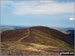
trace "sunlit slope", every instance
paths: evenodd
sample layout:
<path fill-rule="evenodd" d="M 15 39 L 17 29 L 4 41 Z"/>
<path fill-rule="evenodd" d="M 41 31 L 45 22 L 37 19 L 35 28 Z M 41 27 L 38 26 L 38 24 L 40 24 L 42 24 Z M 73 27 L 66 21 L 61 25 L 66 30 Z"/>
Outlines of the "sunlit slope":
<path fill-rule="evenodd" d="M 5 31 L 14 30 L 14 28 L 12 27 L 0 27 L 0 31 Z"/>

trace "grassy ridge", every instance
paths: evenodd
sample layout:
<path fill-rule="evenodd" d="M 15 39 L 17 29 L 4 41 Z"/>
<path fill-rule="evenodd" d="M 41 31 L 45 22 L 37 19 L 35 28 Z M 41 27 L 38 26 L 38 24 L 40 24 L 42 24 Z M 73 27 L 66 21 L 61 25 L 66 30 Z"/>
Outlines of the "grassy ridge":
<path fill-rule="evenodd" d="M 54 53 L 58 54 L 58 50 L 59 52 L 61 48 L 62 51 L 73 51 L 74 47 L 73 48 L 73 43 L 70 37 L 54 29 L 53 29 L 46 27 L 38 26 L 36 27 L 31 27 L 26 29 L 12 30 L 13 31 L 2 32 L 2 37 L 1 38 L 2 40 L 1 49 L 8 50 L 12 50 L 10 49 L 15 50 L 24 50 L 28 51 L 27 54 L 33 53 L 31 52 L 34 51 L 33 54 L 36 54 L 34 53 L 39 54 L 40 51 L 40 54 L 56 54 Z M 20 42 L 18 42 L 19 38 L 20 40 L 21 38 L 26 36 L 28 34 L 28 37 L 24 39 Z M 27 33 L 27 29 L 29 29 L 30 33 L 29 34 Z M 27 52 L 23 53 L 26 54 L 26 53 Z"/>

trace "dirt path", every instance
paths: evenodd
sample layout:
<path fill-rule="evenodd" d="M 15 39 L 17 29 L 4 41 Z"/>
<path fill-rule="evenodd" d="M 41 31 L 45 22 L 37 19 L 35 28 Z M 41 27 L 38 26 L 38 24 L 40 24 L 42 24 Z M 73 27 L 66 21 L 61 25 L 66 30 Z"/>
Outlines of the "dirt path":
<path fill-rule="evenodd" d="M 24 39 L 28 37 L 30 34 L 30 29 L 28 27 L 27 31 L 27 35 L 19 39 L 18 42 L 20 42 Z M 10 46 L 8 49 L 14 48 L 16 46 Z"/>
<path fill-rule="evenodd" d="M 27 31 L 28 31 L 26 36 L 23 37 L 18 40 L 20 42 L 24 39 L 28 37 L 30 35 L 30 31 L 28 27 Z"/>

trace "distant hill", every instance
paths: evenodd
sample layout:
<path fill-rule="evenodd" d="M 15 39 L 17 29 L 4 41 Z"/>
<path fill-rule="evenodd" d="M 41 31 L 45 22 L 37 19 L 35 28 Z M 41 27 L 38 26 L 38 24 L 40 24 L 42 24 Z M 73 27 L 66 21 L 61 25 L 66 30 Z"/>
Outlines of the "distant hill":
<path fill-rule="evenodd" d="M 68 35 L 73 38 L 74 38 L 74 30 L 68 30 L 65 32 L 68 32 L 67 36 Z"/>
<path fill-rule="evenodd" d="M 14 30 L 14 28 L 12 27 L 0 27 L 0 31 L 2 32 L 5 31 Z"/>
<path fill-rule="evenodd" d="M 52 46 L 62 50 L 65 51 L 73 51 L 73 47 L 74 43 L 73 44 L 73 39 L 67 35 L 57 30 L 50 28 L 42 26 L 34 26 L 36 27 L 31 27 L 23 29 L 18 29 L 5 32 L 2 32 L 1 35 L 2 36 L 1 39 L 2 42 L 9 42 L 16 41 L 23 42 L 27 43 L 25 42 L 29 43 L 33 43 L 38 44 L 45 45 L 48 46 L 46 45 L 51 46 Z"/>
<path fill-rule="evenodd" d="M 55 29 L 71 37 L 72 39 L 73 41 L 74 39 L 74 30 L 75 32 L 74 28 L 57 28 Z"/>
<path fill-rule="evenodd" d="M 16 29 L 18 29 L 29 28 L 26 26 L 15 26 L 5 25 L 1 25 L 0 27 L 0 31 L 4 32 L 2 31 L 8 31 Z"/>

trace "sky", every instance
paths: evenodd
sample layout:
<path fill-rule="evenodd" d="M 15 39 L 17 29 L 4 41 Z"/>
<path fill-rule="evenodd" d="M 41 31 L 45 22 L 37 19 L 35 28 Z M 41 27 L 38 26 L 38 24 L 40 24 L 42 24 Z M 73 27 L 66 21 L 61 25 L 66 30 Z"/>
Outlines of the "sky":
<path fill-rule="evenodd" d="M 16 26 L 40 26 L 55 27 L 74 27 L 74 20 L 75 22 L 74 13 L 74 3 L 75 1 L 73 0 L 1 0 L 1 8 L 0 6 L 1 10 L 0 9 L 1 13 L 1 25 L 9 25 L 13 26 L 11 25 Z"/>

